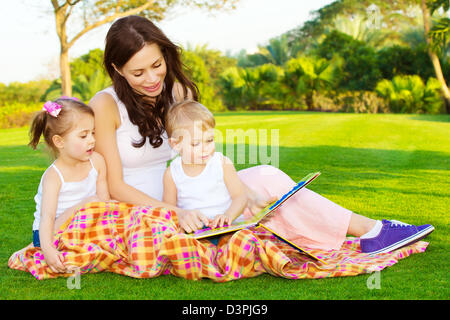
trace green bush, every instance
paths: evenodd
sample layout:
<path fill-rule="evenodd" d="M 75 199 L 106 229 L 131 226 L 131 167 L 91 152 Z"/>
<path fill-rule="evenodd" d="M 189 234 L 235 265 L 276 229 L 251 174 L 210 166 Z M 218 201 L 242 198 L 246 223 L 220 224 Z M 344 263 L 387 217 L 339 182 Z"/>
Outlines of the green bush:
<path fill-rule="evenodd" d="M 377 55 L 376 51 L 365 43 L 354 39 L 350 36 L 335 30 L 327 34 L 325 38 L 318 46 L 316 50 L 317 54 L 321 57 L 330 61 L 336 54 L 345 59 L 342 67 L 343 75 L 339 84 L 343 89 L 350 90 L 373 90 L 379 80 L 382 79 L 378 64 Z"/>
<path fill-rule="evenodd" d="M 225 70 L 221 75 L 217 82 L 224 102 L 229 110 L 279 110 L 284 108 L 286 104 L 281 80 L 283 76 L 283 68 L 270 64 L 265 64 L 251 68 L 244 68 L 232 67 Z"/>
<path fill-rule="evenodd" d="M 30 81 L 26 83 L 13 82 L 7 85 L 0 83 L 0 100 L 2 104 L 12 104 L 16 103 L 27 104 L 32 104 L 45 101 L 46 100 L 42 100 L 42 96 L 47 89 L 51 85 L 51 80 L 39 80 L 37 81 Z"/>
<path fill-rule="evenodd" d="M 440 95 L 440 85 L 437 79 L 430 77 L 425 85 L 420 76 L 414 75 L 412 76 L 397 76 L 390 80 L 385 79 L 379 82 L 376 87 L 376 92 L 388 102 L 390 111 L 397 113 L 425 113 L 436 114 L 443 111 L 443 101 Z"/>
<path fill-rule="evenodd" d="M 332 99 L 335 109 L 330 111 L 344 112 L 355 113 L 385 113 L 389 112 L 389 108 L 384 99 L 378 96 L 375 92 L 369 91 L 347 91 L 335 94 Z"/>
<path fill-rule="evenodd" d="M 42 110 L 43 104 L 39 103 L 30 104 L 16 103 L 11 104 L 6 104 L 0 107 L 0 128 L 7 128 L 20 127 L 24 126 L 29 125 L 36 111 Z"/>
<path fill-rule="evenodd" d="M 188 77 L 193 80 L 196 84 L 198 88 L 200 93 L 199 97 L 199 101 L 212 111 L 223 111 L 225 108 L 222 103 L 222 102 L 216 93 L 208 71 L 203 60 L 199 55 L 194 52 L 190 51 L 183 51 L 182 56 L 182 60 L 185 67 L 185 71 Z"/>
<path fill-rule="evenodd" d="M 378 51 L 378 61 L 377 63 L 380 69 L 383 79 L 391 79 L 395 76 L 400 75 L 418 75 L 423 79 L 427 79 L 434 75 L 432 64 L 427 52 L 425 45 L 421 45 L 414 48 L 396 45 L 384 48 Z"/>

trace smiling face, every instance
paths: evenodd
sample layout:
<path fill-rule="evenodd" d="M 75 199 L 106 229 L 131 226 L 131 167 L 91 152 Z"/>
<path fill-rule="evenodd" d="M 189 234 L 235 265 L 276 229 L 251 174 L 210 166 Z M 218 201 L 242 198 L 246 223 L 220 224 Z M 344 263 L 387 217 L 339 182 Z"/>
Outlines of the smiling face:
<path fill-rule="evenodd" d="M 150 44 L 147 44 L 127 61 L 127 63 L 119 70 L 115 70 L 126 79 L 131 88 L 132 88 L 139 93 L 151 97 L 156 97 L 162 93 L 164 81 L 167 71 L 166 63 L 163 55 L 158 45 L 154 43 Z"/>
<path fill-rule="evenodd" d="M 84 161 L 88 161 L 92 154 L 95 146 L 94 129 L 94 117 L 88 114 L 77 114 L 74 122 L 76 123 L 72 129 L 68 133 L 61 137 L 54 143 L 59 150 L 60 156 L 68 157 L 74 160 Z"/>

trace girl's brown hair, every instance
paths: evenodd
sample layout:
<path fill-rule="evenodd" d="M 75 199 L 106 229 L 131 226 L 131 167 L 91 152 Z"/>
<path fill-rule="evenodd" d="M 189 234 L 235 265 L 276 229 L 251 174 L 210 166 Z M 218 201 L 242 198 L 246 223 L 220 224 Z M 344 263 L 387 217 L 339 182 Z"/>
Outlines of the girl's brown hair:
<path fill-rule="evenodd" d="M 43 110 L 37 113 L 32 122 L 29 133 L 30 137 L 30 141 L 28 145 L 35 149 L 36 149 L 42 135 L 46 143 L 52 150 L 55 156 L 57 153 L 57 149 L 52 140 L 53 135 L 65 136 L 74 126 L 77 119 L 75 114 L 88 114 L 94 117 L 94 113 L 92 109 L 83 102 L 68 98 L 61 98 L 54 101 L 56 103 L 62 106 L 59 114 L 55 117 L 49 114 L 47 111 Z"/>
<path fill-rule="evenodd" d="M 163 141 L 161 137 L 165 129 L 165 113 L 167 109 L 174 101 L 172 90 L 176 80 L 181 84 L 185 99 L 188 95 L 188 88 L 191 92 L 194 100 L 198 100 L 198 87 L 183 74 L 181 58 L 181 49 L 169 40 L 162 31 L 149 20 L 139 16 L 128 16 L 115 21 L 107 33 L 104 57 L 104 65 L 112 80 L 115 91 L 126 107 L 130 121 L 138 127 L 139 132 L 143 138 L 141 141 L 133 143 L 133 147 L 142 147 L 148 138 L 151 145 L 155 148 L 160 146 Z M 132 89 L 125 78 L 120 75 L 114 68 L 121 69 L 133 55 L 143 48 L 147 44 L 158 44 L 167 65 L 167 70 L 162 93 L 157 97 L 155 102 L 149 102 L 144 95 L 139 94 Z"/>

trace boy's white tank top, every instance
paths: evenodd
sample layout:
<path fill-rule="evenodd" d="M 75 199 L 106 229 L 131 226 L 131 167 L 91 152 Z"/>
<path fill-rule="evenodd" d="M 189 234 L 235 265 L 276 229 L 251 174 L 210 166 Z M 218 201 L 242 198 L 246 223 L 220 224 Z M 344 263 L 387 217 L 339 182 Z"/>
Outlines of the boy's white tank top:
<path fill-rule="evenodd" d="M 105 92 L 111 95 L 117 104 L 121 120 L 121 124 L 116 131 L 117 146 L 122 164 L 124 182 L 133 187 L 143 192 L 151 197 L 161 201 L 163 197 L 163 178 L 164 172 L 167 166 L 167 161 L 171 159 L 175 155 L 169 145 L 166 131 L 162 136 L 163 142 L 161 146 L 157 148 L 153 148 L 148 141 L 140 148 L 133 147 L 132 143 L 141 141 L 142 137 L 138 130 L 138 126 L 135 125 L 130 121 L 126 107 L 123 102 L 119 99 L 113 87 L 109 87 L 99 92 Z"/>
<path fill-rule="evenodd" d="M 177 192 L 177 206 L 182 209 L 199 210 L 206 216 L 211 219 L 217 215 L 225 213 L 231 204 L 232 200 L 224 181 L 223 164 L 223 154 L 216 151 L 206 165 L 204 169 L 198 176 L 192 177 L 186 175 L 182 167 L 181 157 L 178 157 L 171 162 L 170 167 L 172 178 L 176 186 Z"/>
<path fill-rule="evenodd" d="M 92 167 L 85 179 L 75 182 L 65 182 L 63 176 L 54 163 L 45 171 L 41 179 L 38 189 L 38 191 L 34 198 L 36 205 L 36 210 L 34 214 L 33 230 L 39 230 L 39 227 L 41 215 L 42 191 L 42 181 L 45 174 L 52 166 L 58 174 L 61 180 L 61 187 L 59 193 L 55 219 L 59 217 L 64 211 L 88 197 L 96 195 L 96 186 L 98 173 L 92 163 L 91 159 L 89 159 Z"/>

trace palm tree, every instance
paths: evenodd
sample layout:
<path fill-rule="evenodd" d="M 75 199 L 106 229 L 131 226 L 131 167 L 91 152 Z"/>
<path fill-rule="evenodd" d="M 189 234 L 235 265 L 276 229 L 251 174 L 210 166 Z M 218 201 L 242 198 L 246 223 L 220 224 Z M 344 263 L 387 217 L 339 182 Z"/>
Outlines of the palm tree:
<path fill-rule="evenodd" d="M 269 40 L 269 44 L 263 47 L 259 48 L 261 54 L 266 57 L 269 62 L 275 65 L 282 66 L 292 57 L 289 48 L 287 39 L 286 35 L 281 37 L 275 38 Z"/>
<path fill-rule="evenodd" d="M 315 110 L 314 95 L 317 91 L 330 89 L 336 85 L 339 77 L 339 73 L 342 63 L 341 59 L 337 58 L 330 60 L 312 57 L 301 56 L 298 58 L 289 60 L 286 65 L 284 76 L 282 81 L 296 96 L 304 96 L 308 110 Z"/>
<path fill-rule="evenodd" d="M 100 70 L 98 70 L 88 79 L 85 75 L 81 75 L 75 78 L 72 88 L 74 95 L 84 101 L 88 101 L 98 92 L 111 85 L 111 81 L 109 77 L 105 75 L 105 73 Z"/>
<path fill-rule="evenodd" d="M 405 76 L 396 76 L 391 80 L 384 79 L 378 83 L 375 90 L 382 97 L 388 101 L 391 112 L 408 113 L 438 113 L 442 107 L 442 101 L 439 94 L 440 85 L 436 78 L 429 78 L 425 85 L 423 81 L 418 75 L 409 75 Z"/>

